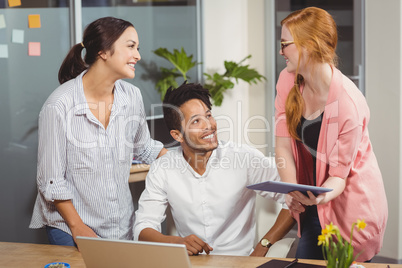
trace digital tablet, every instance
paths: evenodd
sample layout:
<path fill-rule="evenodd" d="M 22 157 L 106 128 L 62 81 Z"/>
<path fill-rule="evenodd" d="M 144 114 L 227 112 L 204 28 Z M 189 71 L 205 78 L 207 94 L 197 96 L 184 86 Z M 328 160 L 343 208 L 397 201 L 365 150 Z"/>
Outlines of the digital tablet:
<path fill-rule="evenodd" d="M 311 191 L 314 195 L 317 195 L 323 193 L 332 191 L 333 189 L 321 187 L 306 185 L 291 183 L 282 182 L 276 181 L 267 181 L 265 182 L 259 183 L 247 186 L 248 189 L 256 190 L 273 192 L 282 193 L 286 194 L 293 191 L 299 191 L 307 195 L 307 191 Z"/>

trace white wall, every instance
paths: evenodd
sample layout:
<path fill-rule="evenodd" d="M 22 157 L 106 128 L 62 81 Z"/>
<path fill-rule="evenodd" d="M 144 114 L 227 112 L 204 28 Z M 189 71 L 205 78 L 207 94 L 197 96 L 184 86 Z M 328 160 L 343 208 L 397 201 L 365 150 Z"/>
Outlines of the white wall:
<path fill-rule="evenodd" d="M 273 1 L 257 0 L 248 0 L 248 30 L 249 52 L 253 56 L 250 60 L 250 65 L 266 76 L 267 80 L 263 83 L 255 84 L 251 85 L 249 89 L 249 108 L 250 130 L 247 143 L 259 149 L 267 156 L 273 156 L 273 139 L 274 135 L 273 130 L 274 120 L 273 116 L 274 112 L 273 101 L 274 103 L 275 79 L 275 47 L 275 43 L 271 40 L 274 36 L 274 24 L 275 22 Z M 257 240 L 261 239 L 274 223 L 277 215 L 281 208 L 276 202 L 257 196 L 256 208 L 257 222 Z M 296 232 L 290 232 L 288 237 L 296 237 Z"/>
<path fill-rule="evenodd" d="M 270 74 L 275 72 L 270 69 L 270 65 L 267 66 L 267 62 L 273 62 L 271 51 L 272 42 L 267 42 L 266 37 L 269 31 L 275 29 L 269 24 L 265 24 L 266 20 L 267 12 L 272 12 L 274 15 L 274 10 L 267 11 L 266 6 L 267 1 L 261 0 L 248 0 L 248 28 L 249 54 L 253 55 L 249 62 L 251 67 L 256 69 L 268 79 L 262 83 L 252 84 L 249 89 L 249 117 L 250 123 L 248 126 L 249 131 L 246 142 L 262 151 L 264 154 L 269 155 L 272 150 L 272 144 L 269 143 L 273 134 L 271 130 L 273 125 L 272 113 L 274 109 L 270 104 L 272 99 L 270 99 L 272 90 L 272 78 Z"/>
<path fill-rule="evenodd" d="M 223 72 L 223 60 L 239 61 L 251 53 L 252 57 L 248 62 L 250 66 L 267 77 L 269 81 L 250 86 L 246 83 L 242 83 L 226 93 L 222 107 L 213 107 L 213 114 L 217 118 L 218 128 L 220 139 L 247 143 L 259 149 L 265 154 L 272 152 L 272 145 L 269 138 L 271 133 L 266 133 L 267 125 L 272 128 L 272 117 L 273 89 L 274 69 L 266 66 L 269 50 L 265 41 L 268 29 L 265 24 L 265 18 L 267 10 L 265 0 L 202 0 L 203 30 L 204 64 L 205 72 L 211 73 L 216 71 Z M 267 232 L 274 222 L 279 209 L 274 201 L 258 197 L 257 202 L 257 239 Z M 228 117 L 233 124 L 234 135 L 228 135 Z M 268 59 L 274 56 L 269 54 Z M 246 128 L 252 131 L 247 133 Z M 273 11 L 268 9 L 268 13 Z M 267 148 L 267 139 L 269 144 Z"/>
<path fill-rule="evenodd" d="M 248 55 L 247 16 L 247 0 L 205 0 L 202 1 L 203 25 L 202 24 L 203 36 L 202 40 L 204 51 L 204 56 L 203 63 L 204 71 L 211 74 L 215 72 L 223 73 L 225 70 L 224 65 L 224 61 L 239 61 Z M 243 131 L 244 123 L 247 119 L 249 115 L 248 111 L 249 87 L 247 83 L 241 82 L 232 89 L 226 92 L 222 107 L 214 107 L 212 112 L 217 121 L 219 129 L 218 134 L 219 139 L 228 140 L 239 142 L 243 142 Z"/>
<path fill-rule="evenodd" d="M 203 36 L 202 40 L 204 51 L 204 71 L 211 74 L 217 71 L 221 73 L 225 70 L 223 64 L 224 60 L 239 61 L 251 53 L 252 58 L 246 63 L 271 79 L 266 71 L 266 45 L 265 0 L 203 0 L 202 4 L 203 14 Z M 220 130 L 220 139 L 247 143 L 266 153 L 272 150 L 272 143 L 267 144 L 267 134 L 270 138 L 267 128 L 271 127 L 272 116 L 267 114 L 267 92 L 272 92 L 272 88 L 267 88 L 272 81 L 249 85 L 243 82 L 236 85 L 234 89 L 226 91 L 222 107 L 214 107 L 213 115 L 217 117 Z M 234 132 L 229 134 L 229 128 Z M 229 117 L 231 124 L 227 121 Z"/>
<path fill-rule="evenodd" d="M 371 112 L 371 120 L 369 126 L 370 136 L 383 176 L 389 207 L 389 215 L 383 248 L 380 254 L 381 256 L 402 260 L 402 197 L 401 168 L 402 160 L 401 156 L 402 148 L 401 136 L 402 118 L 401 114 L 402 94 L 402 84 L 401 80 L 402 68 L 402 57 L 401 53 L 402 43 L 401 39 L 402 25 L 402 6 L 400 0 L 367 0 L 366 5 L 366 96 Z"/>

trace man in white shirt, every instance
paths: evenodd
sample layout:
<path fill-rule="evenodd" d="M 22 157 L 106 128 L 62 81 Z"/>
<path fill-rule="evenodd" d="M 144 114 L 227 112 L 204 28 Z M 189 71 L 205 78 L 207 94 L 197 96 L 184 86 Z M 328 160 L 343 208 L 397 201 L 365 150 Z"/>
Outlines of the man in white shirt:
<path fill-rule="evenodd" d="M 189 255 L 194 255 L 204 252 L 208 254 L 265 256 L 270 246 L 284 236 L 295 224 L 287 209 L 282 209 L 274 225 L 254 248 L 256 223 L 255 218 L 255 205 L 256 193 L 245 186 L 269 180 L 280 180 L 275 163 L 274 158 L 265 157 L 261 152 L 249 146 L 217 141 L 217 125 L 211 113 L 210 93 L 200 85 L 192 84 L 184 84 L 174 90 L 169 89 L 164 98 L 164 118 L 171 135 L 181 145 L 179 149 L 170 151 L 153 163 L 146 179 L 146 187 L 140 198 L 134 229 L 134 238 L 139 240 L 185 244 Z M 166 216 L 165 212 L 168 205 L 170 205 L 178 236 L 165 235 L 161 233 L 161 224 Z M 268 192 L 259 192 L 262 196 L 273 199 L 285 206 L 284 195 Z"/>

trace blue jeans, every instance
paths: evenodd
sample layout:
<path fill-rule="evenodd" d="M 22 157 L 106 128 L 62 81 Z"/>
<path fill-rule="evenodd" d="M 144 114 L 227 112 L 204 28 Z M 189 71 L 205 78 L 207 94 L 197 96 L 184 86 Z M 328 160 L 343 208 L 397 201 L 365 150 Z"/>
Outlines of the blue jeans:
<path fill-rule="evenodd" d="M 305 259 L 318 259 L 323 260 L 322 247 L 317 245 L 318 241 L 318 237 L 321 233 L 321 228 L 317 212 L 317 206 L 311 206 L 306 208 L 306 212 L 302 219 L 302 224 L 301 237 L 299 241 L 296 253 L 296 258 Z"/>
<path fill-rule="evenodd" d="M 72 236 L 65 232 L 59 229 L 53 227 L 47 226 L 46 225 L 46 230 L 50 244 L 55 245 L 73 246 L 77 246 L 76 245 Z"/>

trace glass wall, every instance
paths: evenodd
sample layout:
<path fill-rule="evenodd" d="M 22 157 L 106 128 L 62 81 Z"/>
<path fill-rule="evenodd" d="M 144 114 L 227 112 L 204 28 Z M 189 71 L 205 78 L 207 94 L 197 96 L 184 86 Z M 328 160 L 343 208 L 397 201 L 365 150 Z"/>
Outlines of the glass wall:
<path fill-rule="evenodd" d="M 121 0 L 113 6 L 103 7 L 93 6 L 92 0 L 83 0 L 82 19 L 82 24 L 83 28 L 95 19 L 106 16 L 115 16 L 132 22 L 136 29 L 139 35 L 141 60 L 139 61 L 134 80 L 126 80 L 140 88 L 142 94 L 147 115 L 159 115 L 163 112 L 157 108 L 161 102 L 160 95 L 155 88 L 155 85 L 159 76 L 159 67 L 171 68 L 172 66 L 168 61 L 155 55 L 153 51 L 161 47 L 167 48 L 170 51 L 183 47 L 188 55 L 193 55 L 195 61 L 202 61 L 197 56 L 197 10 L 194 1 L 133 1 Z M 193 68 L 189 73 L 189 77 L 194 81 L 197 81 L 197 69 Z M 95 1 L 98 6 L 103 1 Z M 110 5 L 109 1 L 104 1 L 106 5 Z M 183 82 L 178 80 L 179 85 Z M 124 2 L 131 2 L 128 5 Z M 167 5 L 160 5 L 165 2 Z"/>
<path fill-rule="evenodd" d="M 0 9 L 0 20 L 4 19 L 4 27 L 0 28 L 0 132 L 0 241 L 37 242 L 44 241 L 42 232 L 29 232 L 28 227 L 36 194 L 37 129 L 38 114 L 47 97 L 58 85 L 57 75 L 60 64 L 70 45 L 69 7 L 46 6 L 42 1 L 37 1 L 40 8 L 34 7 L 34 1 L 22 1 L 22 7 L 6 7 Z M 30 28 L 29 15 L 39 15 L 40 28 Z M 30 8 L 21 8 L 27 6 Z"/>
<path fill-rule="evenodd" d="M 46 99 L 59 84 L 57 78 L 59 68 L 71 45 L 71 34 L 70 23 L 71 14 L 69 0 L 21 0 L 21 6 L 9 7 L 10 1 L 0 1 L 0 175 L 0 241 L 19 242 L 48 243 L 44 230 L 32 230 L 28 229 L 33 207 L 37 192 L 36 179 L 37 148 L 38 144 L 37 124 L 39 112 Z M 160 47 L 165 47 L 169 49 L 185 47 L 187 54 L 194 54 L 194 60 L 201 61 L 197 57 L 199 49 L 197 37 L 197 9 L 195 1 L 157 1 L 123 0 L 82 0 L 82 29 L 94 20 L 104 16 L 115 16 L 131 21 L 139 33 L 142 60 L 139 62 L 135 79 L 129 81 L 141 89 L 148 115 L 152 113 L 151 106 L 161 104 L 159 93 L 154 89 L 160 66 L 170 66 L 167 61 L 154 55 L 152 51 Z M 196 81 L 197 71 L 193 70 L 190 76 Z M 40 15 L 31 22 L 28 15 Z"/>

